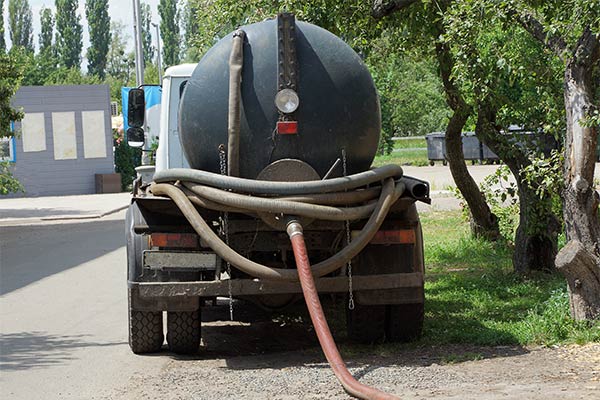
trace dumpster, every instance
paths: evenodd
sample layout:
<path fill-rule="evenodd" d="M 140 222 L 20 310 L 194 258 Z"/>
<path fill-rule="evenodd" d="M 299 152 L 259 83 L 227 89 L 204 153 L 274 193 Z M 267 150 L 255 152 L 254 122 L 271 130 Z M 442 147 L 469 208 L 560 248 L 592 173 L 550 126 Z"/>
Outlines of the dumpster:
<path fill-rule="evenodd" d="M 445 132 L 433 132 L 426 135 L 428 158 L 430 164 L 432 167 L 435 163 L 435 161 L 442 161 L 443 165 L 447 165 L 446 156 L 445 158 L 446 153 Z"/>
<path fill-rule="evenodd" d="M 442 161 L 443 165 L 447 165 L 447 156 L 446 147 L 445 132 L 434 132 L 426 135 L 428 155 L 429 163 L 433 166 L 436 161 Z M 474 132 L 464 132 L 462 135 L 462 145 L 465 160 L 471 160 L 473 164 L 477 161 L 481 159 L 481 144 Z"/>
<path fill-rule="evenodd" d="M 484 162 L 493 164 L 495 162 L 499 162 L 499 158 L 488 146 L 483 143 L 482 144 L 482 161 Z"/>
<path fill-rule="evenodd" d="M 473 165 L 477 161 L 481 160 L 482 156 L 481 143 L 476 136 L 474 132 L 463 132 L 462 135 L 462 146 L 465 160 L 471 160 Z"/>

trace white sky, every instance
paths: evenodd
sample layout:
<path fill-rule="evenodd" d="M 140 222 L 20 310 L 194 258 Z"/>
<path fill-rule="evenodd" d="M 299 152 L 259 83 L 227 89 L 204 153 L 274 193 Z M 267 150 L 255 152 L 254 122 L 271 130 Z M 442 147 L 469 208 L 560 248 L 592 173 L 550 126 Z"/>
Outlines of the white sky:
<path fill-rule="evenodd" d="M 112 21 L 119 20 L 125 24 L 126 28 L 126 34 L 129 40 L 128 47 L 129 50 L 133 49 L 133 0 L 109 0 L 109 15 Z M 33 24 L 34 44 L 36 48 L 38 47 L 40 28 L 40 12 L 43 7 L 52 9 L 54 15 L 56 10 L 54 0 L 29 0 L 29 4 L 32 8 Z M 85 55 L 89 46 L 89 37 L 87 21 L 85 17 L 85 0 L 79 0 L 78 14 L 80 15 L 80 22 L 83 27 L 83 41 L 82 58 L 85 59 Z M 5 35 L 5 39 L 8 47 L 10 47 L 10 42 L 8 22 L 8 0 L 4 0 L 4 8 L 3 12 Z M 141 2 L 149 4 L 151 8 L 153 22 L 157 23 L 159 20 L 157 8 L 159 0 L 141 0 Z M 153 34 L 153 44 L 156 39 Z M 154 28 L 152 32 L 154 35 Z"/>

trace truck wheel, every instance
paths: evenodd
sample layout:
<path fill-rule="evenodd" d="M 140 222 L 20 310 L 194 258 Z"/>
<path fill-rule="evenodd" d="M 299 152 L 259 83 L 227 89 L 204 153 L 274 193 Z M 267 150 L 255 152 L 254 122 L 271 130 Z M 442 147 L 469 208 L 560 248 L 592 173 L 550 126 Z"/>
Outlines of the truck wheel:
<path fill-rule="evenodd" d="M 129 344 L 132 351 L 137 354 L 151 353 L 160 351 L 164 340 L 162 320 L 162 312 L 153 312 L 133 310 L 131 304 L 131 289 L 129 289 Z"/>
<path fill-rule="evenodd" d="M 179 354 L 192 354 L 198 351 L 201 336 L 200 331 L 200 310 L 189 312 L 167 312 L 167 342 L 170 351 Z"/>
<path fill-rule="evenodd" d="M 385 337 L 386 305 L 363 305 L 355 303 L 354 309 L 350 310 L 346 304 L 346 320 L 348 337 L 353 341 L 366 344 L 370 344 L 383 341 Z"/>
<path fill-rule="evenodd" d="M 422 332 L 424 317 L 424 303 L 417 303 L 415 304 L 408 304 L 386 305 L 386 341 L 393 342 L 407 342 L 412 341 L 420 337 Z"/>

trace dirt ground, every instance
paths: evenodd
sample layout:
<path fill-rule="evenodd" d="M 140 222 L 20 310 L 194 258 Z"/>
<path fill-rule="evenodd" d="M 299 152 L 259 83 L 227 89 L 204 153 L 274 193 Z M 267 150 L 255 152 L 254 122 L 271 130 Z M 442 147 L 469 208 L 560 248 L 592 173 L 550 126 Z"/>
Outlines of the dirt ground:
<path fill-rule="evenodd" d="M 362 382 L 397 395 L 403 399 L 600 399 L 600 344 L 564 346 L 555 348 L 508 346 L 487 347 L 464 345 L 427 346 L 401 345 L 358 346 L 347 342 L 342 332 L 337 335 L 342 353 L 353 375 Z M 236 305 L 236 317 L 243 321 L 226 322 L 226 307 L 220 307 L 215 311 L 223 320 L 203 323 L 203 344 L 198 356 L 182 357 L 166 352 L 146 357 L 166 357 L 170 360 L 161 370 L 131 377 L 126 386 L 106 394 L 105 399 L 195 399 L 348 399 L 324 360 L 310 324 L 301 318 L 271 320 L 267 318 L 251 323 L 245 322 L 244 307 Z M 202 318 L 214 319 L 213 314 Z"/>

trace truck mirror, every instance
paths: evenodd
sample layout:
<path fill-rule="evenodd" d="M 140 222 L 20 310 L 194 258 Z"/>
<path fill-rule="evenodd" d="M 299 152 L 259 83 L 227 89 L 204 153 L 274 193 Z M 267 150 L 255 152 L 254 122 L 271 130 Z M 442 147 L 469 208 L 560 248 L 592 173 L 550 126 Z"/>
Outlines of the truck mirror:
<path fill-rule="evenodd" d="M 142 128 L 136 127 L 131 127 L 127 129 L 127 142 L 130 147 L 134 147 L 138 148 L 143 146 L 145 141 L 144 135 L 144 131 Z"/>
<path fill-rule="evenodd" d="M 144 123 L 145 105 L 144 89 L 134 88 L 129 91 L 128 98 L 128 111 L 127 122 L 130 127 L 137 128 L 142 128 Z"/>

